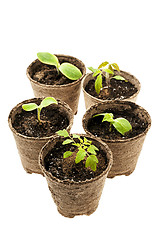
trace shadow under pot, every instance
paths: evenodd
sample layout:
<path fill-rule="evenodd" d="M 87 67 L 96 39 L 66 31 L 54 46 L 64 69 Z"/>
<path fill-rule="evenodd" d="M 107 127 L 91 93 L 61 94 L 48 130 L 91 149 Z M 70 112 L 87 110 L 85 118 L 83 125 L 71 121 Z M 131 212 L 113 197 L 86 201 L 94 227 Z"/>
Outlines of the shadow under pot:
<path fill-rule="evenodd" d="M 86 111 L 85 115 L 83 117 L 83 127 L 86 133 L 92 136 L 100 137 L 102 141 L 104 141 L 110 148 L 113 154 L 113 164 L 111 169 L 108 175 L 108 177 L 112 178 L 118 175 L 130 175 L 134 170 L 136 166 L 137 162 L 139 156 L 147 133 L 151 125 L 151 120 L 150 116 L 146 110 L 139 106 L 134 103 L 127 101 L 112 101 L 112 102 L 96 104 Z M 103 113 L 109 113 L 113 114 L 113 119 L 119 122 L 119 118 L 125 118 L 131 124 L 132 128 L 131 130 L 122 135 L 114 126 L 118 127 L 107 121 L 103 121 L 104 115 L 94 116 Z M 123 127 L 123 121 L 120 125 L 120 127 Z M 109 118 L 107 120 L 111 121 Z"/>
<path fill-rule="evenodd" d="M 62 143 L 65 139 L 64 137 L 56 136 L 45 145 L 42 149 L 40 153 L 39 160 L 40 166 L 48 183 L 48 186 L 58 210 L 61 215 L 71 218 L 78 215 L 90 215 L 97 209 L 104 185 L 107 175 L 111 167 L 112 163 L 112 154 L 109 148 L 106 143 L 103 143 L 100 139 L 82 134 L 79 134 L 80 138 L 84 141 L 84 136 L 88 140 L 92 142 L 99 150 L 96 155 L 98 160 L 97 167 L 96 171 L 92 171 L 90 167 L 86 169 L 85 159 L 79 163 L 75 163 L 76 147 L 70 144 L 62 145 Z M 70 157 L 64 158 L 63 155 L 65 151 L 72 151 L 73 153 Z M 74 139 L 78 144 L 79 140 Z"/>
<path fill-rule="evenodd" d="M 74 57 L 66 55 L 58 55 L 60 54 L 56 55 L 60 63 L 61 64 L 65 62 L 66 62 L 70 63 L 74 65 L 81 71 L 82 75 L 78 80 L 71 80 L 66 77 L 59 72 L 59 74 L 57 71 L 55 66 L 45 64 L 41 62 L 37 59 L 30 64 L 27 69 L 27 77 L 29 78 L 35 97 L 53 97 L 57 99 L 59 99 L 67 103 L 73 111 L 74 114 L 76 114 L 78 110 L 78 105 L 81 87 L 81 82 L 86 72 L 86 69 L 84 63 L 80 60 Z"/>
<path fill-rule="evenodd" d="M 57 104 L 52 104 L 42 109 L 40 114 L 41 122 L 38 121 L 37 116 L 37 109 L 30 111 L 26 111 L 22 109 L 22 104 L 35 103 L 39 105 L 44 98 L 34 98 L 32 99 L 26 100 L 20 103 L 12 109 L 9 115 L 8 120 L 9 126 L 12 132 L 15 139 L 18 150 L 21 160 L 23 167 L 27 173 L 34 173 L 43 174 L 39 166 L 38 159 L 39 153 L 41 149 L 45 144 L 48 141 L 55 135 L 55 132 L 63 128 L 69 132 L 73 124 L 73 113 L 69 106 L 65 103 L 57 99 Z"/>
<path fill-rule="evenodd" d="M 83 80 L 82 84 L 82 88 L 84 96 L 85 103 L 86 109 L 97 103 L 105 103 L 109 101 L 116 100 L 120 100 L 127 101 L 136 102 L 137 96 L 139 94 L 140 88 L 141 88 L 140 83 L 136 77 L 127 72 L 121 70 L 120 72 L 114 70 L 114 76 L 118 75 L 124 78 L 127 81 L 121 80 L 117 80 L 113 78 L 110 79 L 110 82 L 108 87 L 107 82 L 103 75 L 102 87 L 103 87 L 98 95 L 95 89 L 95 83 L 96 77 L 93 77 L 93 73 L 86 74 L 86 75 Z"/>

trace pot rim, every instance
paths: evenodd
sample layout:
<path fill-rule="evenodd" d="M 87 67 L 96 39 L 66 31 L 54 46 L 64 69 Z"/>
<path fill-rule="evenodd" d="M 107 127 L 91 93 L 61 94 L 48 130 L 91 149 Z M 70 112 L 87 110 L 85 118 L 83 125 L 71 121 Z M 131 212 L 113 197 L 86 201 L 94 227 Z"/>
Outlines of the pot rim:
<path fill-rule="evenodd" d="M 85 86 L 86 80 L 86 79 L 92 75 L 94 74 L 92 73 L 87 73 L 84 77 L 82 81 L 82 87 L 83 93 L 84 93 L 90 97 L 91 98 L 95 100 L 99 100 L 97 101 L 104 103 L 110 101 L 108 102 L 113 101 L 115 101 L 113 100 L 109 100 L 105 99 L 107 100 L 100 99 L 96 97 L 95 97 L 88 93 L 85 89 L 86 85 Z M 126 73 L 133 77 L 134 81 L 135 80 L 137 84 L 137 89 L 136 93 L 135 93 L 129 97 L 128 98 L 124 98 L 123 101 L 125 101 L 136 98 L 140 91 L 141 87 L 141 85 L 139 81 L 135 76 L 128 72 L 121 70 L 119 71 L 125 74 Z M 120 101 L 117 97 L 117 99 L 114 100 L 119 100 Z"/>
<path fill-rule="evenodd" d="M 54 89 L 56 88 L 58 89 L 63 87 L 66 88 L 66 87 L 75 85 L 80 82 L 81 82 L 84 77 L 86 73 L 86 69 L 85 65 L 82 61 L 75 57 L 69 55 L 61 54 L 56 54 L 54 55 L 58 57 L 56 58 L 61 57 L 67 57 L 75 59 L 79 62 L 81 63 L 83 69 L 82 74 L 82 75 L 79 79 L 75 80 L 73 80 L 73 82 L 67 84 L 59 85 L 49 85 L 41 83 L 38 82 L 31 78 L 30 74 L 29 73 L 29 69 L 38 61 L 40 60 L 36 59 L 27 67 L 26 74 L 30 81 L 37 85 L 38 85 L 44 88 L 51 88 L 49 89 L 54 88 Z"/>
<path fill-rule="evenodd" d="M 17 131 L 13 126 L 12 123 L 12 118 L 13 114 L 17 111 L 18 108 L 24 104 L 29 103 L 32 101 L 35 101 L 44 99 L 46 97 L 42 97 L 40 98 L 33 98 L 25 100 L 19 103 L 13 108 L 12 109 L 9 114 L 8 119 L 8 123 L 10 128 L 12 132 L 18 136 L 27 140 L 35 140 L 42 141 L 47 139 L 50 140 L 56 133 L 52 134 L 54 135 L 43 137 L 34 137 L 26 136 L 18 132 Z M 67 126 L 66 130 L 68 130 L 72 127 L 73 123 L 73 120 L 74 116 L 73 112 L 67 103 L 63 102 L 62 100 L 56 99 L 59 105 L 61 105 L 66 111 L 70 117 L 69 121 L 69 125 Z"/>
<path fill-rule="evenodd" d="M 53 136 L 53 138 L 46 143 L 42 148 L 39 154 L 39 165 L 43 173 L 49 178 L 53 181 L 55 181 L 64 185 L 70 185 L 72 184 L 77 185 L 81 185 L 91 183 L 98 180 L 98 179 L 102 177 L 109 172 L 113 163 L 113 156 L 111 151 L 107 144 L 101 140 L 101 139 L 97 137 L 91 136 L 87 134 L 75 133 L 83 137 L 85 137 L 100 143 L 100 144 L 102 147 L 103 145 L 102 150 L 105 151 L 108 160 L 108 164 L 106 169 L 99 175 L 91 179 L 87 179 L 83 181 L 78 182 L 69 180 L 69 179 L 62 180 L 57 178 L 58 177 L 54 177 L 50 172 L 45 169 L 44 164 L 44 158 L 43 153 L 46 147 L 47 149 L 48 145 L 54 145 L 54 141 L 57 139 L 59 139 L 64 138 L 57 135 Z M 70 135 L 72 135 L 71 133 Z"/>
<path fill-rule="evenodd" d="M 101 140 L 110 143 L 119 143 L 130 142 L 142 137 L 146 135 L 151 126 L 151 118 L 149 114 L 144 108 L 137 104 L 130 101 L 114 100 L 112 100 L 105 103 L 98 103 L 94 105 L 93 105 L 87 110 L 82 119 L 82 124 L 84 129 L 86 133 L 92 136 L 94 136 L 93 134 L 88 131 L 87 126 L 88 121 L 86 121 L 86 116 L 88 116 L 92 110 L 92 109 L 97 108 L 102 105 L 105 106 L 115 104 L 126 104 L 131 106 L 135 106 L 140 110 L 146 115 L 146 117 L 148 124 L 147 128 L 141 133 L 133 137 L 124 139 L 112 139 L 102 138 L 100 137 Z"/>

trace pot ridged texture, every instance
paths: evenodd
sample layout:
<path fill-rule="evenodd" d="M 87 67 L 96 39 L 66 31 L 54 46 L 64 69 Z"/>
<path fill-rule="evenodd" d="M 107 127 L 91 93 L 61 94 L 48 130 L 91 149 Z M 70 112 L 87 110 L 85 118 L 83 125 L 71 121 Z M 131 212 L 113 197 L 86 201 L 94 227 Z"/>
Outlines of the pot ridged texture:
<path fill-rule="evenodd" d="M 93 73 L 89 73 L 88 75 L 87 73 L 83 80 L 82 85 L 83 92 L 84 96 L 85 104 L 86 109 L 88 109 L 93 105 L 97 104 L 98 103 L 105 103 L 112 100 L 105 100 L 99 99 L 91 95 L 85 91 L 85 88 L 88 83 L 92 78 L 93 80 Z M 141 88 L 140 83 L 136 77 L 127 72 L 121 70 L 120 73 L 120 75 L 127 79 L 137 88 L 137 92 L 133 95 L 128 98 L 123 99 L 123 101 L 127 101 L 136 102 L 138 94 L 139 94 L 140 88 Z"/>
<path fill-rule="evenodd" d="M 12 109 L 9 115 L 8 122 L 9 122 L 9 126 L 13 134 L 17 147 L 24 170 L 28 173 L 34 173 L 43 174 L 39 166 L 38 159 L 41 148 L 52 138 L 55 134 L 49 137 L 38 138 L 30 137 L 25 136 L 18 133 L 13 127 L 13 123 L 16 113 L 21 112 L 22 106 L 24 104 L 26 104 L 31 102 L 38 103 L 36 102 L 43 99 L 41 98 L 38 99 L 34 98 L 35 99 L 30 99 L 18 104 L 17 106 Z M 59 100 L 56 101 L 58 101 L 58 105 L 53 105 L 53 107 L 58 107 L 61 111 L 65 111 L 66 115 L 68 118 L 69 122 L 69 126 L 67 127 L 67 131 L 69 132 L 73 124 L 73 113 L 69 106 L 65 103 Z"/>
<path fill-rule="evenodd" d="M 145 136 L 140 137 L 142 138 L 135 139 L 131 141 L 122 143 L 112 143 L 105 141 L 113 152 L 113 159 L 114 159 L 112 167 L 108 175 L 109 178 L 112 178 L 119 175 L 124 175 L 128 176 L 129 175 L 135 170 L 138 159 L 144 142 Z"/>
<path fill-rule="evenodd" d="M 70 180 L 66 180 L 62 181 L 52 176 L 52 174 L 48 172 L 45 168 L 44 163 L 44 159 L 48 152 L 53 148 L 55 144 L 60 138 L 55 136 L 54 139 L 48 142 L 43 148 L 40 154 L 40 165 L 48 183 L 48 186 L 58 210 L 61 215 L 71 218 L 78 215 L 90 215 L 97 209 L 102 192 L 105 182 L 108 173 L 111 167 L 112 163 L 112 154 L 110 150 L 106 144 L 101 142 L 101 140 L 97 138 L 97 139 L 89 137 L 85 135 L 80 134 L 80 136 L 84 136 L 92 140 L 96 140 L 96 146 L 102 149 L 106 154 L 108 161 L 108 165 L 105 171 L 95 178 L 88 180 L 80 182 L 74 182 Z"/>
<path fill-rule="evenodd" d="M 81 88 L 81 83 L 84 76 L 86 72 L 86 69 L 84 63 L 78 59 L 74 57 L 66 55 L 56 55 L 60 61 L 68 62 L 76 66 L 80 69 L 82 73 L 82 77 L 79 79 L 68 84 L 62 85 L 47 85 L 39 83 L 31 78 L 32 74 L 32 73 L 34 69 L 35 69 L 41 64 L 38 59 L 37 59 L 31 63 L 27 69 L 27 77 L 29 78 L 35 97 L 47 97 L 51 96 L 52 97 L 57 98 L 67 103 L 73 111 L 74 114 L 76 114 L 78 110 L 78 105 Z"/>
<path fill-rule="evenodd" d="M 104 103 L 100 103 L 93 106 L 89 109 L 88 109 L 83 118 L 83 127 L 86 133 L 92 136 L 93 136 L 91 132 L 90 133 L 87 127 L 88 123 L 88 121 L 92 116 L 102 112 L 107 111 L 107 107 L 109 109 L 116 108 L 123 112 L 123 109 L 132 109 L 141 118 L 146 122 L 148 123 L 148 127 L 145 130 L 145 131 L 135 137 L 126 139 L 115 140 L 111 140 L 102 138 L 100 139 L 106 143 L 107 143 L 113 154 L 113 164 L 111 169 L 108 175 L 109 179 L 119 175 L 125 175 L 127 176 L 131 174 L 135 169 L 145 138 L 148 131 L 151 125 L 151 121 L 150 116 L 146 110 L 139 106 L 134 103 L 127 101 L 111 101 L 113 102 Z"/>

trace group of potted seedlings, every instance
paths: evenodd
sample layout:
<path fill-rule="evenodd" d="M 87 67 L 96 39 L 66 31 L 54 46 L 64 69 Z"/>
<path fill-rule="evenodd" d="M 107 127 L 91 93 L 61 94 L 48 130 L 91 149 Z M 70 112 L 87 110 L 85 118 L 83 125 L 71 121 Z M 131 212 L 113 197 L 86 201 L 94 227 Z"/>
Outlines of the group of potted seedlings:
<path fill-rule="evenodd" d="M 112 178 L 119 175 L 130 175 L 134 170 L 146 135 L 151 125 L 151 118 L 147 111 L 138 105 L 134 103 L 140 90 L 140 83 L 134 76 L 126 72 L 120 70 L 118 65 L 115 63 L 104 62 L 96 68 L 90 67 L 91 73 L 86 74 L 86 69 L 84 63 L 77 58 L 65 55 L 55 55 L 45 52 L 41 52 L 37 54 L 38 59 L 32 62 L 27 69 L 27 75 L 31 83 L 36 98 L 26 100 L 20 103 L 11 110 L 8 120 L 9 126 L 13 133 L 23 166 L 27 173 L 38 173 L 45 176 L 54 201 L 56 203 L 58 211 L 64 216 L 71 217 L 84 214 L 89 215 L 95 211 L 98 205 L 101 195 L 106 177 Z M 77 112 L 79 98 L 82 84 L 86 108 L 87 109 L 82 121 L 86 134 L 70 134 L 74 116 Z"/>

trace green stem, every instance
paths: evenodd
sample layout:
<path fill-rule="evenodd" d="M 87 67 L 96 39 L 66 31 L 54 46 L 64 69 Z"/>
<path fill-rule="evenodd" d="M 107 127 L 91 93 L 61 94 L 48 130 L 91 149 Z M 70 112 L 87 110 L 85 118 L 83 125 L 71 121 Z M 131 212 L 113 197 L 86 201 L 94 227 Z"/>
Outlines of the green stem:
<path fill-rule="evenodd" d="M 59 76 L 59 68 L 57 66 L 56 69 Z"/>
<path fill-rule="evenodd" d="M 37 108 L 37 111 L 38 121 L 41 122 L 40 115 L 41 109 L 39 108 Z"/>
<path fill-rule="evenodd" d="M 110 122 L 109 128 L 109 132 L 113 131 L 112 130 L 112 123 Z"/>
<path fill-rule="evenodd" d="M 74 143 L 76 144 L 76 143 L 73 138 L 69 135 L 69 137 L 72 141 L 73 140 Z"/>
<path fill-rule="evenodd" d="M 107 86 L 109 87 L 110 85 L 110 77 L 109 73 L 105 72 L 102 72 L 102 75 L 105 77 L 106 85 Z"/>

